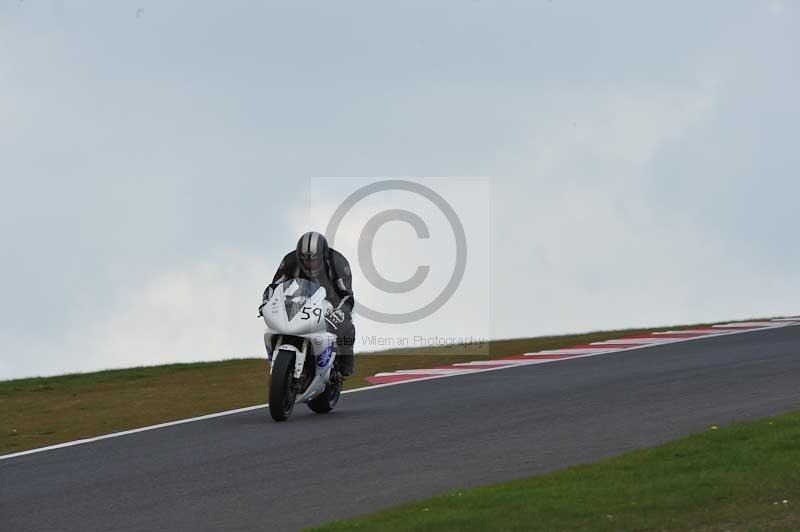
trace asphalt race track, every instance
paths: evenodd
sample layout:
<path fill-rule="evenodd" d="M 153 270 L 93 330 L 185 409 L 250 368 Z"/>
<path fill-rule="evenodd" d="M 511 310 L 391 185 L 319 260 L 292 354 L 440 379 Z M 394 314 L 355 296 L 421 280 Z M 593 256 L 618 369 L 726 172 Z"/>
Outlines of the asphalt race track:
<path fill-rule="evenodd" d="M 291 530 L 369 511 L 453 489 L 539 473 L 663 442 L 711 426 L 800 408 L 800 329 L 799 325 L 699 340 L 600 356 L 404 384 L 344 395 L 336 411 L 324 417 L 299 405 L 289 423 L 275 424 L 263 409 L 0 461 L 0 529 L 6 531 Z"/>

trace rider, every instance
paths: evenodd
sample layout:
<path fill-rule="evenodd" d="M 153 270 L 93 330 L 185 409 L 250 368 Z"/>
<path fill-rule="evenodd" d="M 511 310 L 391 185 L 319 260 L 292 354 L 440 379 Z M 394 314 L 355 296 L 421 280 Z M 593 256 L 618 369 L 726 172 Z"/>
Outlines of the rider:
<path fill-rule="evenodd" d="M 351 286 L 351 272 L 348 261 L 342 254 L 329 246 L 324 236 L 317 232 L 306 232 L 299 240 L 295 249 L 284 257 L 271 283 L 264 292 L 262 305 L 268 301 L 275 287 L 289 279 L 302 278 L 316 283 L 325 288 L 327 298 L 335 308 L 327 317 L 331 330 L 337 337 L 337 354 L 334 366 L 335 373 L 334 378 L 343 378 L 352 375 L 354 370 L 353 346 L 355 335 L 355 330 L 352 320 L 352 311 L 354 304 L 353 292 Z"/>

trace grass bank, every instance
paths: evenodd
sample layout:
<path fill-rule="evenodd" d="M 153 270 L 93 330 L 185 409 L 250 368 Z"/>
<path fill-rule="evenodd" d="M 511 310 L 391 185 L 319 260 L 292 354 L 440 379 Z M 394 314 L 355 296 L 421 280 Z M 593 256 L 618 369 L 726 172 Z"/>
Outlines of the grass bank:
<path fill-rule="evenodd" d="M 593 531 L 800 531 L 800 416 L 799 412 L 746 423 L 740 423 L 696 435 L 654 448 L 634 451 L 596 464 L 573 467 L 555 473 L 474 489 L 462 490 L 351 520 L 335 522 L 313 530 L 320 532 L 375 530 L 388 531 L 483 531 L 487 530 L 530 531 L 588 530 Z"/>
<path fill-rule="evenodd" d="M 68 441 L 236 408 L 265 403 L 268 397 L 267 382 L 268 367 L 266 359 L 240 359 L 209 363 L 181 364 L 126 369 L 40 378 L 0 381 L 0 455 Z M 466 361 L 479 360 L 610 339 L 626 335 L 667 329 L 671 326 L 646 329 L 629 329 L 523 339 L 496 340 L 482 346 L 397 349 L 356 356 L 356 374 L 346 382 L 346 389 L 368 385 L 365 378 L 381 371 L 428 367 Z"/>

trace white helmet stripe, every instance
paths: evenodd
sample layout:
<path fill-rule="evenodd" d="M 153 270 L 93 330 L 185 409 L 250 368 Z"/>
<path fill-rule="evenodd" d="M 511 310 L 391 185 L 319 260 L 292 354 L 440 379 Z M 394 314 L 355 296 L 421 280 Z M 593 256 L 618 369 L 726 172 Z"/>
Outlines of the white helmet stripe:
<path fill-rule="evenodd" d="M 313 232 L 309 234 L 311 239 L 310 244 L 310 252 L 315 255 L 318 251 L 318 243 L 320 235 L 320 234 L 316 232 Z"/>

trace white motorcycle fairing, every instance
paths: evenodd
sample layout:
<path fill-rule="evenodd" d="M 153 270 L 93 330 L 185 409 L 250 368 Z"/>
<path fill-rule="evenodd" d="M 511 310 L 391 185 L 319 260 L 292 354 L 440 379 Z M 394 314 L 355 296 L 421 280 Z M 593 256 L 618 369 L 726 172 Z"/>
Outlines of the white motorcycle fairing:
<path fill-rule="evenodd" d="M 296 399 L 297 404 L 307 402 L 323 392 L 330 381 L 330 374 L 336 354 L 335 348 L 336 335 L 327 331 L 325 317 L 332 307 L 331 303 L 326 300 L 326 292 L 324 288 L 303 280 L 294 279 L 277 286 L 269 300 L 262 310 L 263 317 L 268 329 L 263 336 L 270 361 L 270 373 L 275 365 L 278 356 L 284 356 L 287 351 L 293 352 L 295 357 L 294 368 L 294 378 L 301 378 L 308 354 L 315 358 L 315 376 L 306 389 Z M 315 288 L 313 295 L 302 291 Z M 288 305 L 292 305 L 292 316 L 287 310 Z M 298 302 L 295 307 L 293 300 Z M 302 339 L 302 343 L 295 340 Z"/>

